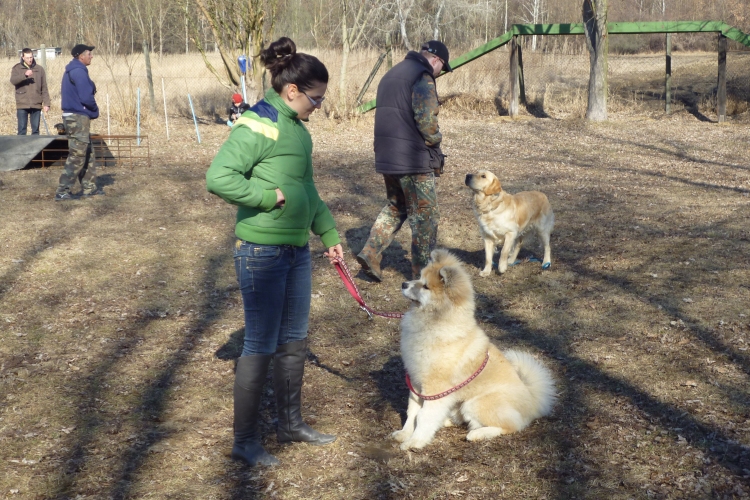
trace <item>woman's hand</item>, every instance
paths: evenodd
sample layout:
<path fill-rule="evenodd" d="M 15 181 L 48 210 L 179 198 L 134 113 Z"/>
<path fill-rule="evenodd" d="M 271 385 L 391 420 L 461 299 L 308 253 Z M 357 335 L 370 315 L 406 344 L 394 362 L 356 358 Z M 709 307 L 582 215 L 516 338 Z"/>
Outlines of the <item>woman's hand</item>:
<path fill-rule="evenodd" d="M 283 193 L 282 192 L 279 188 L 276 188 L 275 190 L 277 198 L 276 206 L 283 206 L 285 202 L 285 198 Z"/>
<path fill-rule="evenodd" d="M 329 248 L 327 252 L 324 252 L 324 255 L 329 258 L 330 263 L 333 264 L 335 263 L 337 257 L 342 259 L 344 258 L 343 249 L 340 243 L 336 245 Z"/>

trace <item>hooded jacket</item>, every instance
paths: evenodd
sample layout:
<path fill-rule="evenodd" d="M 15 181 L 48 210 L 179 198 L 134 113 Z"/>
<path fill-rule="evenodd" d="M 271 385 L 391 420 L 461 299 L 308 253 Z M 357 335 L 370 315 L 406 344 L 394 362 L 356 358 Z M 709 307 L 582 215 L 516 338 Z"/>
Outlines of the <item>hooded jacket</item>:
<path fill-rule="evenodd" d="M 340 243 L 334 220 L 328 208 L 320 198 L 313 181 L 312 141 L 308 131 L 297 115 L 273 89 L 269 89 L 264 98 L 243 114 L 234 124 L 229 136 L 213 160 L 206 174 L 207 190 L 228 202 L 238 206 L 235 233 L 238 238 L 255 244 L 304 246 L 308 243 L 311 231 L 320 237 L 327 249 Z M 284 194 L 285 202 L 281 207 L 276 206 L 276 188 Z"/>
<path fill-rule="evenodd" d="M 30 68 L 25 65 L 23 58 L 20 62 L 12 67 L 10 81 L 15 87 L 16 108 L 21 109 L 42 109 L 43 106 L 50 106 L 50 99 L 47 86 L 45 69 L 36 63 L 35 59 L 32 59 L 32 63 Z M 32 69 L 32 77 L 26 77 L 25 73 L 28 69 Z"/>
<path fill-rule="evenodd" d="M 85 115 L 92 119 L 98 118 L 99 114 L 99 109 L 94 96 L 96 92 L 96 87 L 93 81 L 90 79 L 86 65 L 74 58 L 66 67 L 62 78 L 61 91 L 61 106 L 63 113 L 71 113 Z"/>

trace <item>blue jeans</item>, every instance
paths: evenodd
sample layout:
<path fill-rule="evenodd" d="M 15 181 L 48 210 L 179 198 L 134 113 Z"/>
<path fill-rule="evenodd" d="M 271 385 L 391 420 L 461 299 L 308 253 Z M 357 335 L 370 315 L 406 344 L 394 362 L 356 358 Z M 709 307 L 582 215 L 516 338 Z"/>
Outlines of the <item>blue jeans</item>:
<path fill-rule="evenodd" d="M 31 126 L 31 135 L 39 135 L 39 129 L 41 110 L 39 109 L 28 108 L 26 109 L 17 109 L 18 128 L 17 135 L 26 135 L 27 131 L 27 125 L 29 116 L 30 116 Z"/>
<path fill-rule="evenodd" d="M 287 245 L 260 245 L 237 239 L 234 254 L 235 270 L 243 300 L 245 323 L 245 335 L 242 356 L 275 353 L 278 346 L 305 339 L 307 337 L 312 285 L 311 262 L 309 246 L 299 247 Z"/>

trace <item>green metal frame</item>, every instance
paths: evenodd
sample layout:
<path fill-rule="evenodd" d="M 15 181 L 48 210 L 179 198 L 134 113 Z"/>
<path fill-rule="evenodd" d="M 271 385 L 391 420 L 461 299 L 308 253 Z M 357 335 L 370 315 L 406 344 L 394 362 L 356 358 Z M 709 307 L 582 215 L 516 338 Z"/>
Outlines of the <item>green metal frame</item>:
<path fill-rule="evenodd" d="M 607 24 L 609 34 L 679 33 L 710 32 L 717 32 L 750 48 L 750 36 L 738 29 L 720 21 L 675 21 L 673 22 L 613 22 Z M 450 61 L 450 65 L 454 70 L 479 58 L 511 41 L 514 36 L 521 35 L 584 35 L 584 23 L 570 23 L 568 24 L 515 24 L 510 31 Z M 374 99 L 356 108 L 358 112 L 363 113 L 376 108 L 376 100 Z"/>

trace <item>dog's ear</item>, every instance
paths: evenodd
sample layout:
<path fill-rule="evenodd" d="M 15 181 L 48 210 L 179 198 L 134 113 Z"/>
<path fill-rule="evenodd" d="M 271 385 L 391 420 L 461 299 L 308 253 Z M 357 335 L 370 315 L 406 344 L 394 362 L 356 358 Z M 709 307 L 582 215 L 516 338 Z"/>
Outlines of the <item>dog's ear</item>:
<path fill-rule="evenodd" d="M 445 266 L 440 269 L 439 274 L 443 283 L 445 287 L 449 287 L 453 280 L 456 274 L 457 269 L 451 266 Z"/>
<path fill-rule="evenodd" d="M 442 282 L 445 295 L 455 306 L 461 306 L 467 303 L 467 301 L 473 301 L 473 289 L 470 278 L 463 268 L 460 262 L 456 262 L 455 264 L 443 266 L 439 272 L 440 277 Z"/>
<path fill-rule="evenodd" d="M 439 263 L 445 259 L 449 254 L 448 250 L 441 248 L 436 248 L 431 252 L 430 256 L 430 260 L 435 263 Z"/>
<path fill-rule="evenodd" d="M 500 182 L 497 177 L 494 177 L 492 181 L 488 187 L 484 190 L 484 193 L 489 196 L 490 195 L 498 194 L 498 193 L 502 192 L 502 186 Z"/>

